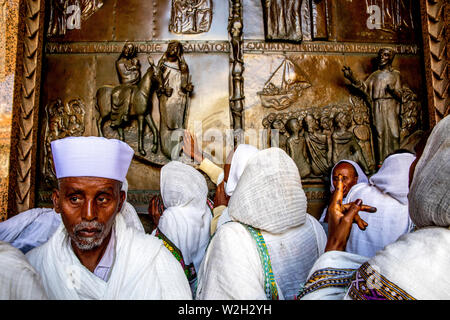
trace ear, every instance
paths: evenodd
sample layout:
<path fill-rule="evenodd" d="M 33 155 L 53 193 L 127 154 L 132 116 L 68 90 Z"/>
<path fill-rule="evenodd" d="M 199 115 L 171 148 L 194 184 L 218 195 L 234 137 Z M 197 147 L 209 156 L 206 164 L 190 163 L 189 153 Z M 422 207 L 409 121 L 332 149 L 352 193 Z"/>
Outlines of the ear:
<path fill-rule="evenodd" d="M 120 197 L 119 201 L 118 212 L 120 212 L 124 204 L 126 199 L 126 195 L 125 191 L 120 191 Z"/>
<path fill-rule="evenodd" d="M 58 189 L 54 189 L 51 196 L 55 212 L 59 214 L 62 212 L 60 204 L 60 194 Z"/>

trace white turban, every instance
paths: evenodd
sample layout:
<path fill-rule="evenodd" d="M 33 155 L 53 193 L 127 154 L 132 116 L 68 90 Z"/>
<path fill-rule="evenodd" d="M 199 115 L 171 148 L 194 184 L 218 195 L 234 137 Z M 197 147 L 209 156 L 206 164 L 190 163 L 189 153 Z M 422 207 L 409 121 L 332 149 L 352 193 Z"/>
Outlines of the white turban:
<path fill-rule="evenodd" d="M 116 180 L 123 182 L 124 181 L 134 153 L 133 149 L 125 143 L 119 140 L 92 136 L 88 137 L 69 137 L 53 141 L 51 145 L 55 168 L 56 176 L 58 179 L 66 177 L 98 177 Z"/>

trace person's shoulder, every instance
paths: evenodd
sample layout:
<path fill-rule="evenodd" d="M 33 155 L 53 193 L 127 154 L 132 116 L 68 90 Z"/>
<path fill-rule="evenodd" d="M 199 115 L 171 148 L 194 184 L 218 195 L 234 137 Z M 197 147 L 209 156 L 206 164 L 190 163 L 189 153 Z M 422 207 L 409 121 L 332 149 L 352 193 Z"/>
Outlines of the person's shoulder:
<path fill-rule="evenodd" d="M 245 225 L 234 221 L 230 221 L 220 226 L 211 238 L 210 243 L 214 246 L 226 248 L 232 250 L 236 246 L 240 246 L 244 244 L 246 239 L 251 238 L 251 236 Z"/>

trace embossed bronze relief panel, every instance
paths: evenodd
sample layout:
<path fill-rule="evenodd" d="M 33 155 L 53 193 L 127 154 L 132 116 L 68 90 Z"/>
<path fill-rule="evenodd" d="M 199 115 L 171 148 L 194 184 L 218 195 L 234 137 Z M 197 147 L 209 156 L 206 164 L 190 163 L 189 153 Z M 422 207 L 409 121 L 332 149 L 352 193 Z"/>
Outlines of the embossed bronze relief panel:
<path fill-rule="evenodd" d="M 311 212 L 316 215 L 326 202 L 329 171 L 333 164 L 343 158 L 355 159 L 369 174 L 376 171 L 380 162 L 392 148 L 409 147 L 416 131 L 427 128 L 422 76 L 420 44 L 416 35 L 419 24 L 413 1 L 399 0 L 348 1 L 306 0 L 276 1 L 242 0 L 143 1 L 93 0 L 79 1 L 61 0 L 47 7 L 47 17 L 40 118 L 39 189 L 38 201 L 42 204 L 49 203 L 49 192 L 54 183 L 47 145 L 51 140 L 68 135 L 98 135 L 125 140 L 136 152 L 127 177 L 131 202 L 145 212 L 145 197 L 159 190 L 159 168 L 172 159 L 187 161 L 181 154 L 174 134 L 185 128 L 196 135 L 207 155 L 221 165 L 235 140 L 250 143 L 262 148 L 276 145 L 284 149 L 297 163 L 309 199 Z M 386 72 L 392 77 L 374 80 L 384 95 L 374 95 L 368 87 L 380 68 L 379 51 L 386 46 L 396 54 Z M 395 131 L 384 130 L 376 119 L 386 117 L 376 110 L 391 106 L 397 111 L 387 116 L 396 127 Z M 391 147 L 382 149 L 384 141 Z"/>

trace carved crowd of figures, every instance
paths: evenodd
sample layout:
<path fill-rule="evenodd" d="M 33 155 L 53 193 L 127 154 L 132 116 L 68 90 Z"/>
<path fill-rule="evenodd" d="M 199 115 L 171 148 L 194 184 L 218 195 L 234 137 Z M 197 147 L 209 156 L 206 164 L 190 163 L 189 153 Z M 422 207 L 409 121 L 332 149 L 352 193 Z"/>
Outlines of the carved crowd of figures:
<path fill-rule="evenodd" d="M 64 138 L 70 136 L 82 136 L 85 130 L 85 106 L 81 99 L 73 99 L 64 104 L 60 99 L 56 99 L 48 104 L 45 109 L 46 113 L 46 121 L 45 132 L 44 163 L 42 171 L 45 181 L 50 185 L 56 181 L 56 177 L 53 164 L 53 158 L 51 155 L 51 142 L 55 140 Z"/>
<path fill-rule="evenodd" d="M 356 161 L 366 173 L 370 174 L 376 171 L 376 149 L 374 149 L 373 136 L 370 119 L 369 109 L 361 98 L 352 95 L 349 104 L 343 105 L 329 105 L 324 107 L 308 108 L 296 111 L 272 113 L 268 114 L 262 121 L 264 128 L 268 130 L 268 145 L 282 148 L 291 156 L 297 165 L 301 178 L 327 178 L 332 167 L 340 160 L 346 159 Z M 403 104 L 400 119 L 402 126 L 401 142 L 403 141 L 417 130 L 420 106 L 411 90 L 406 87 L 404 97 L 409 100 Z"/>
<path fill-rule="evenodd" d="M 271 113 L 263 119 L 263 126 L 269 131 L 269 142 L 271 146 L 277 146 L 285 150 L 293 159 L 297 165 L 302 178 L 323 178 L 328 176 L 330 170 L 335 163 L 343 159 L 348 159 L 359 163 L 365 172 L 369 174 L 375 170 L 374 159 L 371 141 L 371 131 L 369 121 L 368 110 L 358 98 L 354 98 L 352 104 L 344 105 L 331 105 L 320 108 L 308 108 L 292 112 L 276 113 Z"/>

